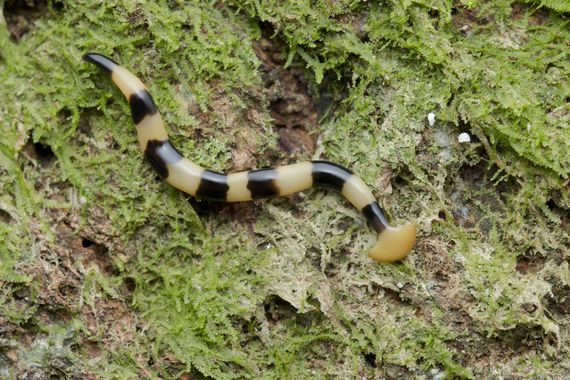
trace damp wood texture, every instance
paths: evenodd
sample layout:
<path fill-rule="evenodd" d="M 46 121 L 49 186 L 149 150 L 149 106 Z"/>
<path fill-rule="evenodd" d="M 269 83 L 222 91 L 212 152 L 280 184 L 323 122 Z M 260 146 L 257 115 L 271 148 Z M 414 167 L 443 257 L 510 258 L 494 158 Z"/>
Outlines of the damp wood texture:
<path fill-rule="evenodd" d="M 135 75 L 109 58 L 97 53 L 89 53 L 84 56 L 85 60 L 94 64 L 108 74 L 128 100 L 138 136 L 140 147 L 146 159 L 165 181 L 176 188 L 193 196 L 226 202 L 236 202 L 287 195 L 308 189 L 314 186 L 325 186 L 335 188 L 355 207 L 364 215 L 378 235 L 377 243 L 370 249 L 369 255 L 372 259 L 382 262 L 393 262 L 404 258 L 414 246 L 416 237 L 416 229 L 414 224 L 410 223 L 397 227 L 390 226 L 379 205 L 369 188 L 358 176 L 342 166 L 326 161 L 312 161 L 258 170 L 224 174 L 208 170 L 183 157 L 170 142 L 162 119 L 156 105 L 146 87 Z"/>

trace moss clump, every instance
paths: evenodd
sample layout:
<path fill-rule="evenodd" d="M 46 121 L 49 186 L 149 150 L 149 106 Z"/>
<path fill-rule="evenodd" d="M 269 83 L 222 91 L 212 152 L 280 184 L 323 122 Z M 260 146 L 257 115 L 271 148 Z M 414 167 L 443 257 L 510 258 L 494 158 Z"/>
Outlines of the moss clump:
<path fill-rule="evenodd" d="M 176 378 L 185 375 L 219 378 L 486 377 L 513 375 L 528 377 L 565 377 L 570 366 L 568 304 L 569 217 L 568 168 L 570 72 L 566 3 L 497 1 L 384 3 L 344 1 L 118 2 L 111 4 L 85 0 L 71 4 L 54 2 L 1 3 L 6 17 L 0 19 L 0 97 L 7 100 L 0 109 L 0 123 L 4 135 L 0 145 L 0 318 L 6 337 L 0 345 L 0 372 L 4 378 L 22 376 L 33 367 L 39 376 L 59 375 L 110 378 Z M 142 77 L 159 105 L 173 138 L 184 154 L 203 165 L 220 170 L 232 168 L 232 156 L 263 166 L 281 156 L 269 114 L 269 96 L 263 87 L 264 70 L 251 45 L 267 30 L 283 44 L 288 67 L 305 67 L 312 94 L 323 105 L 317 154 L 354 168 L 373 188 L 394 222 L 414 218 L 421 234 L 414 253 L 400 265 L 373 264 L 364 254 L 374 238 L 360 215 L 333 192 L 312 191 L 287 199 L 232 206 L 193 201 L 159 181 L 140 157 L 126 102 L 106 77 L 81 61 L 83 53 L 94 50 L 111 56 Z M 471 133 L 473 143 L 458 144 L 459 132 Z M 429 111 L 437 114 L 434 127 L 425 121 Z M 42 8 L 28 18 L 26 8 Z"/>

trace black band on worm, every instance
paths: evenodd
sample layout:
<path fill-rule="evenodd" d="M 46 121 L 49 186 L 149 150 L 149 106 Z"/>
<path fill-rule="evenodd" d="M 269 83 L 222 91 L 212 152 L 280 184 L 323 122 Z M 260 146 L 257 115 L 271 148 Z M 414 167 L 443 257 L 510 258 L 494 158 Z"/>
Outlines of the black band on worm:
<path fill-rule="evenodd" d="M 349 170 L 339 165 L 326 161 L 312 161 L 313 166 L 312 171 L 313 182 L 315 185 L 332 187 L 336 189 L 341 190 L 345 182 L 354 174 Z"/>
<path fill-rule="evenodd" d="M 221 201 L 225 201 L 227 197 L 227 193 L 229 189 L 229 186 L 227 182 L 227 176 L 223 174 L 208 170 L 205 170 L 202 174 L 200 183 L 196 192 L 196 195 L 204 198 Z"/>
<path fill-rule="evenodd" d="M 386 228 L 387 222 L 385 219 L 381 208 L 377 202 L 373 202 L 364 207 L 361 212 L 366 218 L 370 223 L 376 232 L 379 233 L 383 231 Z"/>
<path fill-rule="evenodd" d="M 171 144 L 169 140 L 164 141 L 152 140 L 148 140 L 144 155 L 145 157 L 160 176 L 163 179 L 167 178 L 169 174 L 167 164 L 175 164 L 183 158 L 173 145 Z"/>
<path fill-rule="evenodd" d="M 139 124 L 145 117 L 153 115 L 157 113 L 157 108 L 155 103 L 152 97 L 148 91 L 144 90 L 132 94 L 129 98 L 129 103 L 131 110 L 132 117 L 135 124 Z"/>
<path fill-rule="evenodd" d="M 247 173 L 248 182 L 247 187 L 251 194 L 252 198 L 264 198 L 271 197 L 279 195 L 279 191 L 277 185 L 276 186 L 277 173 L 275 169 L 259 169 L 261 170 L 251 171 Z"/>

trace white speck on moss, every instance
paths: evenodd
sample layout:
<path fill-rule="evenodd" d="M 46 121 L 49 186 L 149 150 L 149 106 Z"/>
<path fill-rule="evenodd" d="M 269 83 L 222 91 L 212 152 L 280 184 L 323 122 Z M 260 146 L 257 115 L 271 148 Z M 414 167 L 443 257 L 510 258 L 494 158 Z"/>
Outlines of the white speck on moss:
<path fill-rule="evenodd" d="M 461 143 L 467 143 L 471 141 L 470 135 L 468 133 L 462 132 L 464 133 L 459 134 L 458 138 L 458 142 Z"/>
<path fill-rule="evenodd" d="M 527 126 L 527 132 L 530 132 L 532 127 L 533 126 L 529 123 L 528 122 L 526 128 Z"/>
<path fill-rule="evenodd" d="M 435 122 L 435 113 L 431 112 L 427 115 L 428 122 L 430 127 L 434 126 Z"/>

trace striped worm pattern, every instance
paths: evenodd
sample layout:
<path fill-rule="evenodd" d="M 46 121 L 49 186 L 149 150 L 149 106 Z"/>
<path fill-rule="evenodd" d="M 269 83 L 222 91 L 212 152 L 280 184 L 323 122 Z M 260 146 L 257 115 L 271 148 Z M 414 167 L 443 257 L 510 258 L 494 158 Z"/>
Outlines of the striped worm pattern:
<path fill-rule="evenodd" d="M 191 195 L 219 201 L 234 202 L 277 196 L 284 196 L 316 186 L 328 186 L 339 190 L 345 198 L 363 214 L 378 234 L 377 244 L 369 251 L 369 257 L 382 262 L 391 262 L 402 259 L 412 248 L 415 242 L 416 232 L 414 224 L 409 223 L 397 228 L 389 225 L 379 205 L 369 189 L 361 179 L 346 168 L 327 161 L 313 161 L 278 167 L 237 173 L 223 174 L 205 169 L 182 156 L 170 142 L 160 114 L 146 86 L 133 74 L 110 59 L 100 54 L 91 53 L 84 56 L 85 60 L 94 64 L 107 73 L 128 100 L 138 136 L 140 147 L 145 157 L 161 177 L 172 186 Z"/>

